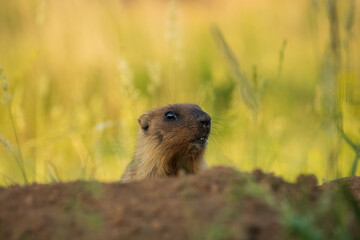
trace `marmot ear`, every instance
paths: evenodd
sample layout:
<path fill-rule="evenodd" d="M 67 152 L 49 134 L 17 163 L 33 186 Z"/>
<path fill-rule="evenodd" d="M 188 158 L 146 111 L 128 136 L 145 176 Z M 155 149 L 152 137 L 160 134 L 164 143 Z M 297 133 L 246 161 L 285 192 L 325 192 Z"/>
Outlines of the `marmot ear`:
<path fill-rule="evenodd" d="M 150 123 L 150 121 L 149 114 L 145 113 L 146 114 L 142 114 L 138 119 L 138 122 L 141 128 L 145 131 L 147 131 L 149 127 Z"/>

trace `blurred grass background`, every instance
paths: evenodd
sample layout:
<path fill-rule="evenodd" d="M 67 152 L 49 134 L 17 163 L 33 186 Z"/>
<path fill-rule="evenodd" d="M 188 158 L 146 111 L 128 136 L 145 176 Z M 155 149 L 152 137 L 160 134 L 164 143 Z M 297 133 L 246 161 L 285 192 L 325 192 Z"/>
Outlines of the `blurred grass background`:
<path fill-rule="evenodd" d="M 0 185 L 25 182 L 24 174 L 29 182 L 65 181 L 78 179 L 117 180 L 133 156 L 138 128 L 136 119 L 142 112 L 157 106 L 181 102 L 197 103 L 213 117 L 213 130 L 206 157 L 209 165 L 228 165 L 245 172 L 259 167 L 292 181 L 299 173 L 314 173 L 321 180 L 349 175 L 360 148 L 351 148 L 351 143 L 360 143 L 360 84 L 359 1 L 351 0 L 344 1 L 328 0 L 289 1 L 285 0 L 261 1 L 242 0 L 210 1 L 160 0 L 156 1 L 94 0 L 63 1 L 53 0 L 0 0 L 0 60 L 3 69 L 0 114 Z M 219 41 L 221 35 L 237 59 L 243 79 L 236 76 L 231 60 Z M 257 103 L 255 110 L 247 100 L 250 96 Z M 245 92 L 241 79 L 251 87 Z M 217 26 L 220 31 L 211 31 L 211 26 Z"/>

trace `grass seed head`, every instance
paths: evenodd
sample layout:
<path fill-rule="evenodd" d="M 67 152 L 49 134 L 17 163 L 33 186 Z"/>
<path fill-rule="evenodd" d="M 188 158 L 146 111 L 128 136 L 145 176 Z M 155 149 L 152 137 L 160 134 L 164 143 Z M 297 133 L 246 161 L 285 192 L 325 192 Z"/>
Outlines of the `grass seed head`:
<path fill-rule="evenodd" d="M 0 65 L 0 74 L 1 82 L 1 86 L 3 93 L 3 97 L 2 95 L 1 101 L 3 104 L 7 104 L 10 103 L 11 99 L 12 99 L 12 95 L 8 92 L 8 82 L 7 82 L 5 74 L 3 72 L 3 68 L 1 64 Z"/>
<path fill-rule="evenodd" d="M 13 152 L 13 147 L 11 143 L 3 136 L 0 135 L 0 144 L 2 144 L 9 152 Z"/>

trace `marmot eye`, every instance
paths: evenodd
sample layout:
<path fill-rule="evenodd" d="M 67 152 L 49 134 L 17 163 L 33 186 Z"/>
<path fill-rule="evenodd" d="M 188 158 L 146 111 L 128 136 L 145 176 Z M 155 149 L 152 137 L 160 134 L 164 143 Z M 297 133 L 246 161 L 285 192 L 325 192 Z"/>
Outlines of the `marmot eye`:
<path fill-rule="evenodd" d="M 165 115 L 167 119 L 171 120 L 175 120 L 177 118 L 176 114 L 171 111 L 170 111 L 165 114 Z"/>

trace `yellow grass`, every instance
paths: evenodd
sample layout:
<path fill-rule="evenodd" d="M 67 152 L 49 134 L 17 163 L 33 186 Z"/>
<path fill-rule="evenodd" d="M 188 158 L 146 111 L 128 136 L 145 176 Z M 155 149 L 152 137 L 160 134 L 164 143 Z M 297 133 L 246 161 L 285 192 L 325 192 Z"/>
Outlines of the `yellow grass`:
<path fill-rule="evenodd" d="M 122 1 L 118 0 L 96 1 L 0 0 L 0 58 L 12 97 L 11 108 L 22 152 L 25 172 L 30 182 L 65 181 L 79 179 L 117 180 L 132 157 L 138 128 L 136 119 L 143 112 L 153 107 L 179 102 L 197 103 L 213 117 L 213 133 L 206 157 L 210 165 L 229 165 L 243 171 L 261 168 L 291 180 L 301 173 L 315 173 L 319 179 L 329 179 L 348 175 L 355 153 L 341 138 L 324 113 L 321 101 L 320 69 L 329 43 L 329 22 L 326 16 L 326 1 L 289 1 L 285 0 L 267 1 Z M 360 99 L 359 64 L 359 22 L 356 18 L 350 54 L 343 53 L 345 66 L 347 56 L 349 66 L 342 69 L 340 76 L 343 95 L 342 101 L 345 130 L 355 142 L 360 143 L 359 105 Z M 223 53 L 214 40 L 210 30 L 211 25 L 217 25 L 239 61 L 241 69 L 252 83 L 255 69 L 260 110 L 256 116 L 243 102 L 239 84 L 234 77 Z M 4 144 L 0 145 L 0 184 L 23 183 L 24 179 L 14 157 L 17 147 L 7 104 L 0 104 L 0 136 L 16 150 L 10 151 Z M 349 11 L 345 2 L 339 5 L 341 40 L 346 41 L 345 22 Z M 285 39 L 286 43 L 280 75 L 278 74 L 280 50 Z M 355 11 L 359 14 L 358 2 Z"/>

